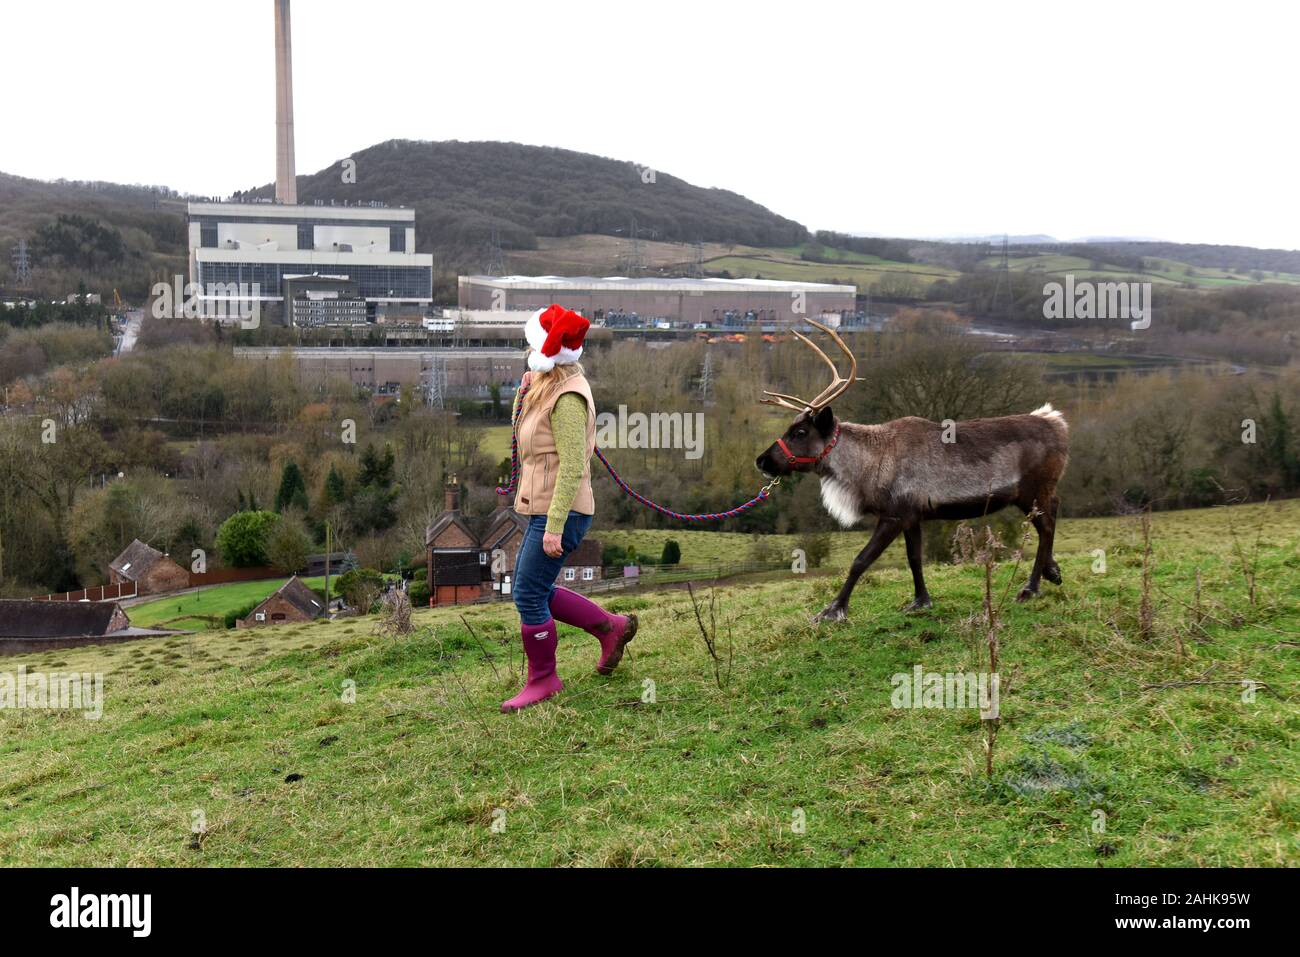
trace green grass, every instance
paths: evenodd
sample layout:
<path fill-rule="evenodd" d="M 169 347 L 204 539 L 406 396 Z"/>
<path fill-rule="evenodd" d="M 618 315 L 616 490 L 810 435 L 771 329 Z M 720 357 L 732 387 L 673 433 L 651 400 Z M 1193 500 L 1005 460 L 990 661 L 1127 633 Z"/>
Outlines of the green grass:
<path fill-rule="evenodd" d="M 369 618 L 162 639 L 9 658 L 3 666 L 106 672 L 105 716 L 98 722 L 62 712 L 0 711 L 0 862 L 14 864 L 73 865 L 936 865 L 1294 865 L 1300 862 L 1300 722 L 1295 705 L 1300 617 L 1300 502 L 1154 516 L 1155 636 L 1137 636 L 1142 546 L 1137 523 L 1126 518 L 1064 521 L 1056 550 L 1066 581 L 1034 603 L 1006 605 L 1001 637 L 1003 690 L 993 778 L 985 779 L 982 725 L 973 711 L 892 709 L 890 678 L 919 664 L 933 672 L 980 670 L 981 569 L 949 566 L 928 571 L 935 609 L 909 616 L 910 579 L 901 568 L 874 569 L 861 583 L 846 624 L 815 629 L 807 618 L 837 587 L 841 558 L 865 533 L 844 534 L 830 574 L 717 588 L 723 654 L 734 653 L 728 681 L 716 682 L 686 592 L 674 589 L 611 600 L 640 614 L 643 628 L 615 676 L 594 675 L 595 640 L 565 628 L 561 640 L 562 697 L 516 716 L 495 713 L 518 684 L 517 620 L 506 604 L 462 610 L 478 637 L 469 636 L 456 610 L 419 611 L 413 638 L 381 638 Z M 1233 552 L 1232 531 L 1249 547 L 1262 526 L 1256 601 L 1250 602 Z M 1196 630 L 1189 610 L 1196 568 L 1202 572 L 1205 626 Z M 998 594 L 1025 574 L 1006 563 L 995 572 Z M 1243 676 L 1268 684 L 1248 702 L 1236 682 Z M 196 843 L 189 828 L 196 809 L 206 816 L 207 834 Z M 1154 689 L 1156 683 L 1200 680 L 1228 682 Z M 1095 548 L 1105 551 L 1106 572 L 1094 572 Z M 807 817 L 803 834 L 791 829 L 797 810 Z M 1105 833 L 1092 831 L 1097 810 L 1105 813 Z"/>
<path fill-rule="evenodd" d="M 194 592 L 189 592 L 131 606 L 126 609 L 132 624 L 141 627 L 149 627 L 166 623 L 167 627 L 181 630 L 206 627 L 210 618 L 222 619 L 228 612 L 241 609 L 251 603 L 259 602 L 281 587 L 288 579 L 278 579 L 233 583 L 206 587 Z M 301 579 L 311 588 L 324 588 L 324 576 Z"/>
<path fill-rule="evenodd" d="M 1009 257 L 1008 264 L 1013 271 L 1032 271 L 1055 276 L 1073 275 L 1077 279 L 1095 279 L 1113 281 L 1132 279 L 1151 282 L 1158 285 L 1188 284 L 1208 288 L 1265 283 L 1300 284 L 1300 274 L 1280 273 L 1275 276 L 1270 272 L 1264 272 L 1260 279 L 1253 279 L 1249 273 L 1237 273 L 1227 269 L 1196 266 L 1173 260 L 1150 257 L 1144 259 L 1148 270 L 1139 274 L 1130 269 L 1101 262 L 1101 268 L 1094 268 L 1094 261 L 1083 257 L 1059 254 L 1043 254 L 1032 256 Z M 999 262 L 998 257 L 990 257 L 981 264 L 987 268 L 996 268 Z"/>
<path fill-rule="evenodd" d="M 761 278 L 787 281 L 838 282 L 853 283 L 863 292 L 882 279 L 910 282 L 916 296 L 921 297 L 934 282 L 941 279 L 954 279 L 959 275 L 958 271 L 937 265 L 893 262 L 874 257 L 860 256 L 831 263 L 810 262 L 799 259 L 797 253 L 776 249 L 755 249 L 707 260 L 704 267 L 710 272 L 727 272 L 735 278 Z"/>
<path fill-rule="evenodd" d="M 482 429 L 483 437 L 480 448 L 494 463 L 510 457 L 511 449 L 512 427 L 507 424 L 487 426 Z"/>

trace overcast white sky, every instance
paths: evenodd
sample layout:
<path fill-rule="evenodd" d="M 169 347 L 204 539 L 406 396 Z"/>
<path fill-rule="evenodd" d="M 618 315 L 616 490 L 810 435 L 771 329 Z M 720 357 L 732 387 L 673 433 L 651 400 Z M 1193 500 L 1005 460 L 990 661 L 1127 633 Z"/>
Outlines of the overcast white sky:
<path fill-rule="evenodd" d="M 1044 232 L 1064 239 L 1109 234 L 1300 249 L 1300 136 L 1300 6 L 1292 3 L 990 2 L 657 2 L 295 0 L 293 11 L 297 166 L 308 173 L 386 138 L 504 140 L 563 147 L 638 162 L 702 185 L 730 188 L 814 228 L 903 236 Z M 45 0 L 4 3 L 1 62 L 8 82 L 0 170 L 24 176 L 165 184 L 180 190 L 221 196 L 274 178 L 273 10 L 271 1 Z"/>

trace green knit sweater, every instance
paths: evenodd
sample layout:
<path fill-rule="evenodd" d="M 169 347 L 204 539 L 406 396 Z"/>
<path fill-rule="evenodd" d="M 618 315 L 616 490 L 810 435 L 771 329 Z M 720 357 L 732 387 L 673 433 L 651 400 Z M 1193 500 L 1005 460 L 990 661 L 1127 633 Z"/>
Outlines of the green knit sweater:
<path fill-rule="evenodd" d="M 577 393 L 567 392 L 559 397 L 551 411 L 550 420 L 559 459 L 559 469 L 552 499 L 547 512 L 546 533 L 562 534 L 570 511 L 581 485 L 582 475 L 587 463 L 586 449 L 587 405 L 585 399 Z M 518 394 L 511 415 L 518 414 Z"/>

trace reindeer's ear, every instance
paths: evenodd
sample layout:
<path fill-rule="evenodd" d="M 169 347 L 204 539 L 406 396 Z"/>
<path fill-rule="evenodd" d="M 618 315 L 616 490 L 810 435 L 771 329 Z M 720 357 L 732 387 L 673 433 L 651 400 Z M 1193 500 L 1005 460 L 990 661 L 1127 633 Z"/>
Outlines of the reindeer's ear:
<path fill-rule="evenodd" d="M 820 410 L 813 419 L 813 424 L 820 434 L 824 436 L 828 436 L 832 433 L 834 426 L 834 416 L 831 408 L 827 407 Z"/>

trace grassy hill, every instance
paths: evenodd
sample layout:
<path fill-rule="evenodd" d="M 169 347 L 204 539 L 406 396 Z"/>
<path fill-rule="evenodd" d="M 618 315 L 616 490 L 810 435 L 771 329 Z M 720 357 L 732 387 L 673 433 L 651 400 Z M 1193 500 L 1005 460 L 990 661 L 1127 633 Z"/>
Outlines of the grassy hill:
<path fill-rule="evenodd" d="M 227 613 L 245 608 L 251 603 L 260 602 L 275 591 L 289 579 L 240 582 L 207 587 L 133 605 L 127 609 L 132 624 L 142 627 L 164 627 L 177 630 L 204 630 L 214 622 L 222 620 Z M 303 582 L 312 588 L 324 588 L 324 576 L 302 578 Z"/>
<path fill-rule="evenodd" d="M 919 664 L 934 673 L 981 669 L 981 568 L 966 566 L 931 570 L 935 608 L 918 616 L 901 613 L 911 582 L 897 567 L 874 572 L 858 589 L 849 624 L 817 630 L 806 621 L 839 582 L 827 576 L 717 588 L 722 680 L 716 680 L 686 591 L 672 590 L 613 600 L 641 615 L 643 627 L 621 669 L 609 680 L 594 674 L 595 642 L 564 628 L 559 663 L 568 688 L 559 700 L 511 717 L 494 710 L 516 687 L 520 659 L 512 608 L 494 605 L 457 611 L 421 611 L 412 638 L 383 638 L 370 618 L 147 641 L 9 658 L 1 666 L 106 672 L 104 716 L 99 722 L 62 712 L 0 711 L 0 860 L 11 864 L 144 865 L 536 864 L 645 865 L 1279 865 L 1300 863 L 1300 757 L 1294 749 L 1300 625 L 1300 502 L 1155 516 L 1154 629 L 1149 639 L 1138 636 L 1142 543 L 1134 520 L 1065 521 L 1057 553 L 1066 581 L 1037 602 L 1004 608 L 1001 712 L 992 779 L 985 778 L 982 727 L 974 711 L 893 709 L 890 678 Z M 1234 532 L 1248 554 L 1261 527 L 1256 598 L 1252 604 L 1232 545 Z M 997 594 L 1024 576 L 1008 562 L 995 571 Z M 1193 583 L 1201 569 L 1203 625 L 1192 622 Z M 207 820 L 201 841 L 190 832 L 195 810 Z M 1106 550 L 1107 571 L 1094 573 L 1094 549 Z M 1240 679 L 1266 683 L 1247 701 Z"/>
<path fill-rule="evenodd" d="M 185 272 L 186 239 L 184 229 L 184 204 L 173 191 L 160 187 L 142 187 L 105 183 L 44 182 L 0 173 L 0 288 L 11 291 L 14 275 L 10 252 L 19 238 L 26 238 L 32 246 L 33 268 L 32 289 L 43 295 L 55 296 L 77 291 L 77 281 L 84 278 L 91 292 L 101 292 L 109 302 L 113 288 L 118 288 L 124 298 L 140 301 L 157 278 Z M 118 261 L 90 266 L 43 254 L 37 242 L 40 229 L 61 215 L 79 216 L 105 224 L 120 235 L 126 254 Z"/>
<path fill-rule="evenodd" d="M 759 245 L 798 243 L 808 236 L 806 228 L 728 190 L 699 188 L 663 171 L 647 170 L 633 163 L 561 149 L 502 142 L 425 142 L 394 140 L 364 149 L 315 174 L 299 177 L 300 202 L 376 200 L 415 207 L 421 246 L 470 251 L 487 243 L 495 230 L 507 248 L 530 249 L 539 237 L 627 231 L 634 216 L 641 237 L 680 242 L 736 242 Z M 343 182 L 343 160 L 355 160 L 356 183 Z M 254 191 L 260 196 L 273 196 L 272 185 Z"/>
<path fill-rule="evenodd" d="M 1015 271 L 1030 271 L 1056 276 L 1073 275 L 1078 279 L 1091 279 L 1109 281 L 1139 279 L 1159 285 L 1176 285 L 1191 284 L 1198 287 L 1213 288 L 1253 285 L 1266 282 L 1271 283 L 1300 284 L 1300 274 L 1288 273 L 1260 273 L 1255 277 L 1246 272 L 1235 272 L 1229 269 L 1194 265 L 1173 259 L 1145 258 L 1146 270 L 1140 273 L 1120 265 L 1107 265 L 1104 259 L 1094 260 L 1074 255 L 1045 253 L 1040 255 L 1008 257 L 1009 268 Z M 995 269 L 999 261 L 995 256 L 984 260 L 982 266 Z"/>
<path fill-rule="evenodd" d="M 800 258 L 805 245 L 762 247 L 736 243 L 706 243 L 703 250 L 704 268 L 707 275 L 853 284 L 864 294 L 883 281 L 896 292 L 922 297 L 934 281 L 958 277 L 958 271 L 941 265 L 898 262 L 845 250 L 821 247 L 827 263 Z M 626 241 L 619 236 L 586 235 L 540 238 L 534 250 L 511 250 L 507 258 L 510 270 L 523 273 L 608 275 L 618 273 L 626 259 Z M 642 258 L 648 271 L 660 270 L 669 275 L 685 275 L 694 263 L 695 247 L 680 243 L 645 241 L 641 245 Z"/>

